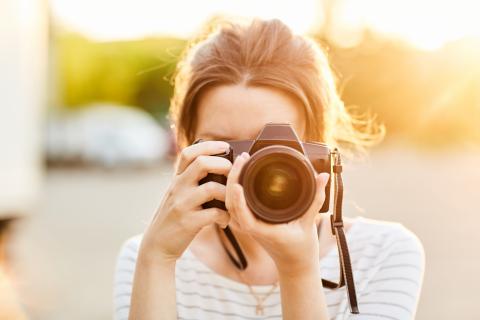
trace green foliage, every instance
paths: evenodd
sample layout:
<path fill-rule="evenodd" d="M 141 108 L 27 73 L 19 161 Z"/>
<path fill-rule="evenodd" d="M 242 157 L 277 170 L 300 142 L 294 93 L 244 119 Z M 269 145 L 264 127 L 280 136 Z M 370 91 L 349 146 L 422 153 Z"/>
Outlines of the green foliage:
<path fill-rule="evenodd" d="M 169 38 L 119 42 L 94 42 L 75 34 L 68 33 L 58 36 L 56 43 L 56 53 L 58 60 L 58 78 L 56 82 L 59 83 L 61 101 L 66 108 L 78 108 L 91 102 L 102 101 L 107 101 L 139 107 L 147 111 L 157 119 L 162 120 L 167 112 L 172 91 L 170 80 L 173 75 L 178 58 L 186 43 L 182 40 Z"/>
<path fill-rule="evenodd" d="M 316 39 L 327 47 L 331 63 L 339 77 L 339 88 L 346 105 L 356 106 L 359 112 L 371 111 L 378 116 L 378 120 L 386 125 L 388 134 L 406 137 L 423 145 L 434 145 L 454 143 L 480 143 L 480 61 L 480 42 L 464 40 L 433 52 L 425 52 L 367 33 L 363 42 L 354 48 L 347 49 L 335 47 L 322 39 Z M 172 93 L 171 80 L 179 57 L 186 44 L 185 40 L 169 38 L 154 38 L 135 41 L 111 42 L 93 42 L 76 34 L 66 33 L 56 37 L 55 49 L 58 89 L 62 104 L 67 108 L 77 108 L 92 102 L 106 101 L 143 108 L 161 122 L 165 119 Z"/>

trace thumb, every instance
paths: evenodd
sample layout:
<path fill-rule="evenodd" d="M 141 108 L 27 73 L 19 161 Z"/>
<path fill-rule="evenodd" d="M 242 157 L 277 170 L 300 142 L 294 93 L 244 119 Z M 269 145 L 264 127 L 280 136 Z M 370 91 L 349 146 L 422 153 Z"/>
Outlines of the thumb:
<path fill-rule="evenodd" d="M 317 210 L 317 213 L 321 208 L 325 200 L 325 189 L 330 177 L 329 173 L 324 172 L 317 175 L 316 180 L 316 186 L 317 190 L 314 202 Z"/>
<path fill-rule="evenodd" d="M 316 183 L 316 191 L 314 199 L 308 211 L 306 220 L 310 223 L 313 221 L 319 212 L 325 200 L 325 188 L 328 182 L 330 174 L 326 173 L 320 173 L 315 177 Z"/>

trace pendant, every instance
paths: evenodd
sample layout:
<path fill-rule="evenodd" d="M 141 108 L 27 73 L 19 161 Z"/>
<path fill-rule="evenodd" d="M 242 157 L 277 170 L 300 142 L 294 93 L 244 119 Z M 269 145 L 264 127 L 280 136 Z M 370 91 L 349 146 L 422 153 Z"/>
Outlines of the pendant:
<path fill-rule="evenodd" d="M 264 309 L 262 305 L 258 304 L 256 306 L 256 315 L 264 315 Z"/>

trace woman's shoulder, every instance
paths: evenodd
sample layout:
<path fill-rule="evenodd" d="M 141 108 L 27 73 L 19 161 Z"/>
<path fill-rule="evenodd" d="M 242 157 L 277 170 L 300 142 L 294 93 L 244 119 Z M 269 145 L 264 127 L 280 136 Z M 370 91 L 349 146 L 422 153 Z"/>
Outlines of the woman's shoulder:
<path fill-rule="evenodd" d="M 117 257 L 116 272 L 117 277 L 123 278 L 132 274 L 135 268 L 137 258 L 143 234 L 139 234 L 129 238 L 122 244 Z"/>
<path fill-rule="evenodd" d="M 423 261 L 425 258 L 425 254 L 423 244 L 417 235 L 403 224 L 399 222 L 395 222 L 358 216 L 354 220 L 350 234 L 347 233 L 349 242 L 359 244 L 375 244 L 379 250 L 386 254 L 390 254 L 393 252 L 401 252 L 410 253 L 419 256 Z"/>
<path fill-rule="evenodd" d="M 139 249 L 143 236 L 143 234 L 138 234 L 136 235 L 131 237 L 124 241 L 121 247 L 120 253 L 125 253 L 129 251 L 133 253 L 137 253 Z"/>
<path fill-rule="evenodd" d="M 351 249 L 352 262 L 356 285 L 358 302 L 362 314 L 368 318 L 368 316 L 394 319 L 391 315 L 396 315 L 395 319 L 414 319 L 416 308 L 423 281 L 425 266 L 425 253 L 422 243 L 415 233 L 400 222 L 393 222 L 362 217 L 354 224 L 348 245 Z"/>
<path fill-rule="evenodd" d="M 115 319 L 127 319 L 130 306 L 130 298 L 133 284 L 133 280 L 137 257 L 139 248 L 141 243 L 142 236 L 141 234 L 132 237 L 128 239 L 122 244 L 119 252 L 117 258 L 114 277 L 114 299 Z"/>
<path fill-rule="evenodd" d="M 124 241 L 121 247 L 117 256 L 116 273 L 120 278 L 123 274 L 127 274 L 129 276 L 133 273 L 143 237 L 143 234 L 138 234 L 131 237 Z M 185 250 L 185 251 L 178 260 L 181 264 L 177 263 L 177 267 L 182 264 L 186 262 L 190 263 L 196 259 L 191 258 L 191 254 L 189 250 Z"/>
<path fill-rule="evenodd" d="M 377 238 L 382 238 L 395 240 L 402 239 L 409 239 L 413 242 L 420 242 L 419 238 L 408 228 L 400 222 L 391 221 L 369 218 L 361 216 L 358 216 L 352 220 L 355 222 L 353 223 L 357 225 L 355 236 L 369 236 Z"/>

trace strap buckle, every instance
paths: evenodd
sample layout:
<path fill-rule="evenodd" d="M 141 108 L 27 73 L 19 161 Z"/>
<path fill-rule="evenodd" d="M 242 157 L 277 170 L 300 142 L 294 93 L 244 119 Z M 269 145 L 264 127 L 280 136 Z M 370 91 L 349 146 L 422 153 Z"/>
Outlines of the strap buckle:
<path fill-rule="evenodd" d="M 336 228 L 342 228 L 344 227 L 343 220 L 337 221 L 334 220 L 334 216 L 332 215 L 330 215 L 331 230 L 332 234 L 332 235 L 336 235 L 335 227 Z"/>

